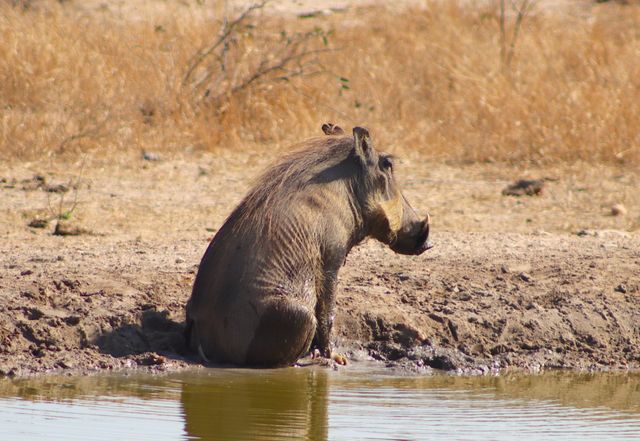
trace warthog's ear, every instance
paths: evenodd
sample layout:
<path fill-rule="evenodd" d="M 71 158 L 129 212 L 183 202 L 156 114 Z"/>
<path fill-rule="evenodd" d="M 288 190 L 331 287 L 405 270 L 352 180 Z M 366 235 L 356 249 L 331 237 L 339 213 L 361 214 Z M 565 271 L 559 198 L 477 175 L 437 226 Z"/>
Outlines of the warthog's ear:
<path fill-rule="evenodd" d="M 353 127 L 353 133 L 355 144 L 355 154 L 366 164 L 372 162 L 374 154 L 373 147 L 371 140 L 370 135 L 367 129 L 362 127 Z"/>
<path fill-rule="evenodd" d="M 338 126 L 333 124 L 334 123 L 326 123 L 322 125 L 322 129 L 325 134 L 331 136 L 336 135 L 340 135 L 344 134 L 344 133 L 343 129 Z"/>

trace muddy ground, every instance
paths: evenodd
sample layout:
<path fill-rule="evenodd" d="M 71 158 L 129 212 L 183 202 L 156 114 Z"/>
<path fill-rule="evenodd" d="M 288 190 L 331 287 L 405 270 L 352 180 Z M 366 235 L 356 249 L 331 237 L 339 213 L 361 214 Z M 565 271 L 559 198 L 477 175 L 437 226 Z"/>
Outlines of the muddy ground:
<path fill-rule="evenodd" d="M 416 371 L 434 368 L 474 373 L 514 368 L 533 370 L 548 368 L 594 369 L 637 369 L 640 363 L 640 175 L 634 170 L 612 166 L 579 165 L 523 169 L 504 165 L 447 165 L 405 155 L 397 169 L 413 207 L 431 212 L 434 249 L 418 257 L 399 256 L 372 240 L 354 249 L 341 273 L 335 334 L 336 343 L 352 361 L 373 358 L 391 366 Z M 211 237 L 250 185 L 252 179 L 272 158 L 264 154 L 225 152 L 205 155 L 195 154 L 174 158 L 132 156 L 65 164 L 22 163 L 0 168 L 0 375 L 17 376 L 48 372 L 80 372 L 127 369 L 175 370 L 199 365 L 196 359 L 185 353 L 182 338 L 184 308 L 200 259 Z M 504 196 L 501 191 L 517 178 L 547 178 L 542 192 L 534 196 Z M 63 230 L 79 235 L 54 236 L 55 222 L 39 222 L 69 211 Z M 611 205 L 621 202 L 627 211 L 620 216 L 611 215 Z"/>

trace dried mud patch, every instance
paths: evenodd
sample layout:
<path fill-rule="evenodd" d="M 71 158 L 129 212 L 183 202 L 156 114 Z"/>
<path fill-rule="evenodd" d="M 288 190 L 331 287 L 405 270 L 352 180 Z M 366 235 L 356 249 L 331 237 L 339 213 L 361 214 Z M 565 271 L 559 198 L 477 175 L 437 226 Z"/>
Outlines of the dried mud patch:
<path fill-rule="evenodd" d="M 418 369 L 423 366 L 469 373 L 479 373 L 514 368 L 537 371 L 546 368 L 564 368 L 586 370 L 628 369 L 640 366 L 640 254 L 640 242 L 637 236 L 613 235 L 586 240 L 570 235 L 450 234 L 440 236 L 437 249 L 423 259 L 389 258 L 376 243 L 357 251 L 348 259 L 358 261 L 357 265 L 347 265 L 343 275 L 343 294 L 339 299 L 338 328 L 346 340 L 355 334 L 374 357 L 403 368 Z"/>
<path fill-rule="evenodd" d="M 513 234 L 466 234 L 462 244 L 459 234 L 438 234 L 438 248 L 418 258 L 398 257 L 375 242 L 368 242 L 352 253 L 341 275 L 335 343 L 353 359 L 376 359 L 395 369 L 414 371 L 441 369 L 463 373 L 485 373 L 514 368 L 536 371 L 547 368 L 565 368 L 585 370 L 630 369 L 640 366 L 640 273 L 640 240 L 636 237 L 605 238 L 552 235 L 541 237 Z M 95 238 L 82 238 L 83 247 L 68 249 L 71 242 L 60 243 L 56 236 L 38 239 L 39 257 L 35 263 L 31 257 L 36 243 L 30 241 L 13 247 L 10 265 L 6 254 L 1 258 L 0 297 L 0 374 L 10 376 L 59 371 L 82 372 L 105 370 L 138 369 L 161 371 L 181 369 L 199 364 L 185 349 L 182 338 L 185 307 L 196 267 L 182 262 L 197 262 L 206 243 L 195 241 L 168 246 L 159 243 Z M 621 283 L 627 287 L 624 293 L 616 289 Z M 141 247 L 148 251 L 142 255 L 134 252 Z M 62 250 L 70 257 L 57 257 Z"/>
<path fill-rule="evenodd" d="M 72 239 L 76 246 L 70 249 L 56 237 L 48 237 L 37 241 L 40 247 L 45 242 L 50 242 L 48 250 L 41 250 L 36 261 L 31 256 L 35 243 L 29 243 L 21 250 L 14 250 L 11 264 L 5 264 L 0 281 L 3 294 L 0 304 L 0 374 L 15 376 L 60 370 L 80 371 L 129 369 L 143 367 L 158 370 L 174 369 L 191 363 L 185 351 L 182 338 L 184 297 L 188 293 L 194 269 L 178 269 L 173 262 L 174 271 L 155 270 L 156 274 L 146 276 L 144 268 L 136 266 L 135 261 L 144 262 L 135 251 L 141 245 L 139 241 L 111 241 L 104 239 Z M 147 271 L 165 257 L 149 255 Z M 159 247 L 157 251 L 168 259 L 175 256 Z"/>

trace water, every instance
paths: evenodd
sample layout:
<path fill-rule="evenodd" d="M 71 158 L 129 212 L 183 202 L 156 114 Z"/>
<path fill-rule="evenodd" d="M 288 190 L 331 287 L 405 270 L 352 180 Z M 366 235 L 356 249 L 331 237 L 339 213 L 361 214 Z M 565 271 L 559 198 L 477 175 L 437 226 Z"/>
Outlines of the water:
<path fill-rule="evenodd" d="M 119 376 L 53 377 L 24 380 L 0 380 L 0 440 L 275 440 L 279 439 L 348 440 L 504 440 L 515 439 L 550 440 L 640 440 L 640 374 L 597 374 L 551 373 L 536 376 L 510 375 L 497 377 L 401 376 L 351 366 L 338 372 L 316 368 L 294 368 L 274 370 L 244 370 L 218 369 L 163 376 Z"/>

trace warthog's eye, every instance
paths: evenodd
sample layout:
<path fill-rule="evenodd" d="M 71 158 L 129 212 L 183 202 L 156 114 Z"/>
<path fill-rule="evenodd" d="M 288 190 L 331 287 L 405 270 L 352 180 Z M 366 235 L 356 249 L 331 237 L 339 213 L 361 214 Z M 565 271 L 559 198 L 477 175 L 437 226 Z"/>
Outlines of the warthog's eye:
<path fill-rule="evenodd" d="M 380 168 L 383 170 L 392 170 L 393 168 L 393 161 L 391 157 L 389 156 L 385 156 L 380 158 Z"/>

